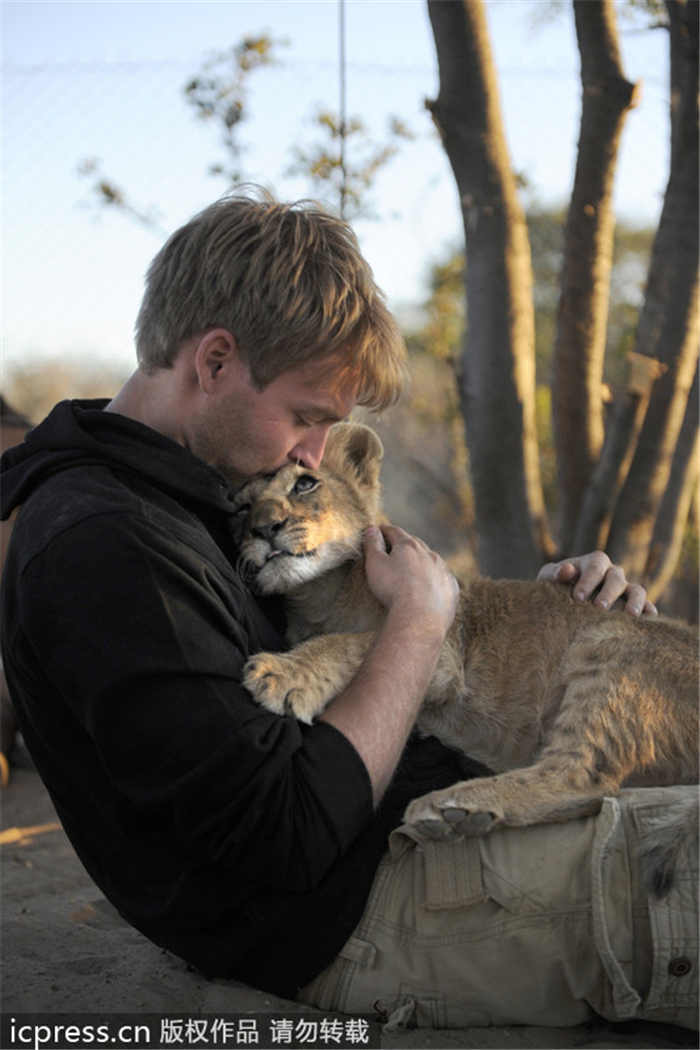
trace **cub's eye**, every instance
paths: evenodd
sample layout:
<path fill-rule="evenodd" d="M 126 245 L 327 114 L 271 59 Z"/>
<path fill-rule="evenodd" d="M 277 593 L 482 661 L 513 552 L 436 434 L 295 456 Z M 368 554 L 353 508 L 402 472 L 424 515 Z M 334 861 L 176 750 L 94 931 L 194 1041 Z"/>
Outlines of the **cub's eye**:
<path fill-rule="evenodd" d="M 317 488 L 320 483 L 318 479 L 310 475 L 302 474 L 296 481 L 292 491 L 297 494 L 309 493 L 310 492 Z"/>

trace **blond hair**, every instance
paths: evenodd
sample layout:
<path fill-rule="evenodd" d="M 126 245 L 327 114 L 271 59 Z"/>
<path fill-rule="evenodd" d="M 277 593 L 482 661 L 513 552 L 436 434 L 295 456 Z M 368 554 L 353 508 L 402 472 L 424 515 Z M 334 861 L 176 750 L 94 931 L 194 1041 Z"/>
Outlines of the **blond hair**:
<path fill-rule="evenodd" d="M 257 386 L 261 388 L 292 367 L 333 358 L 334 368 L 358 381 L 357 403 L 383 408 L 398 398 L 405 379 L 405 345 L 350 226 L 310 201 L 280 204 L 264 191 L 256 190 L 256 197 L 248 191 L 222 197 L 173 234 L 154 259 L 148 271 L 145 292 L 136 323 L 136 346 L 139 365 L 147 372 L 171 367 L 184 341 L 213 328 L 226 328 L 233 336 Z"/>

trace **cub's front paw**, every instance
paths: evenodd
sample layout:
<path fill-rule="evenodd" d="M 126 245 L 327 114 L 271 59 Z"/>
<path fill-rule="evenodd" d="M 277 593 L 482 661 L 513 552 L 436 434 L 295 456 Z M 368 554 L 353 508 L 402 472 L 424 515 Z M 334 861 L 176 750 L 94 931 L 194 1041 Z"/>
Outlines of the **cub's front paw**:
<path fill-rule="evenodd" d="M 459 836 L 473 837 L 485 834 L 505 819 L 502 807 L 492 798 L 479 799 L 478 792 L 472 792 L 470 783 L 457 784 L 450 788 L 430 793 L 411 802 L 405 811 L 403 822 L 412 825 L 427 838 L 444 839 Z"/>
<path fill-rule="evenodd" d="M 308 724 L 324 709 L 325 699 L 319 697 L 312 678 L 299 664 L 292 653 L 268 653 L 264 652 L 254 656 L 246 662 L 243 674 L 243 685 L 253 696 L 255 700 L 268 710 L 277 714 L 291 714 L 298 719 Z"/>

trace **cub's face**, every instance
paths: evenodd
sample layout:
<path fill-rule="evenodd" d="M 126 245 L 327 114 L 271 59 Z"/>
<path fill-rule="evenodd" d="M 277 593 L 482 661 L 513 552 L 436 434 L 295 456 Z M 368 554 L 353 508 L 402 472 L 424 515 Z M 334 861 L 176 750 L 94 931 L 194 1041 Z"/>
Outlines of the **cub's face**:
<path fill-rule="evenodd" d="M 361 554 L 361 536 L 365 527 L 376 520 L 379 495 L 378 474 L 382 451 L 380 441 L 369 428 L 355 424 L 340 424 L 331 430 L 323 463 L 317 471 L 289 463 L 274 474 L 254 478 L 236 493 L 234 501 L 240 547 L 240 567 L 243 575 L 260 594 L 286 593 Z"/>

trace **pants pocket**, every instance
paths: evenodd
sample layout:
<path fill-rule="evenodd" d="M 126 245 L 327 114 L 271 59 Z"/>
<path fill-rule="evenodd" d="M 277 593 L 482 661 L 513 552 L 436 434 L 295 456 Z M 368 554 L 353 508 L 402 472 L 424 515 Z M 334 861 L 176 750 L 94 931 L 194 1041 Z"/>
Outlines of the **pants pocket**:
<path fill-rule="evenodd" d="M 383 1030 L 388 1033 L 403 1029 L 422 1028 L 445 1029 L 467 1027 L 487 1027 L 492 1024 L 491 1015 L 482 1008 L 476 1005 L 472 1006 L 468 1001 L 448 1002 L 443 992 L 437 989 L 430 989 L 413 982 L 402 982 L 399 986 L 398 994 L 389 1000 L 380 1000 L 375 1005 L 383 1024 Z"/>
<path fill-rule="evenodd" d="M 484 901 L 487 897 L 483 880 L 481 858 L 477 842 L 473 839 L 461 838 L 450 842 L 437 842 L 427 841 L 422 845 L 425 867 L 425 907 L 429 910 L 450 910 L 462 908 Z"/>

